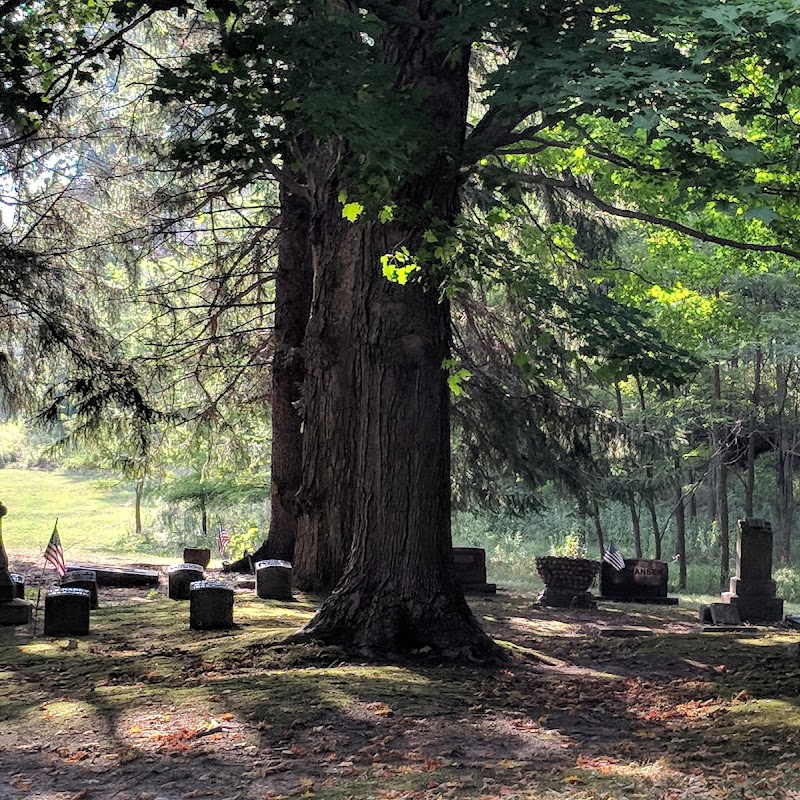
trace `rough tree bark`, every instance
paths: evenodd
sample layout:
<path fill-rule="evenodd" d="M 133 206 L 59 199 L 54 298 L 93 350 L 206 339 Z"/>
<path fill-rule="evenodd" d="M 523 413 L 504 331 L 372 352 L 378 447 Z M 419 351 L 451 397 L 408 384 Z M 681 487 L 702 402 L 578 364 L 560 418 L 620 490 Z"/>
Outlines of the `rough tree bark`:
<path fill-rule="evenodd" d="M 313 279 L 310 239 L 310 202 L 282 185 L 280 192 L 281 216 L 278 261 L 275 277 L 275 305 L 274 326 L 275 348 L 271 379 L 271 516 L 268 536 L 255 552 L 225 566 L 226 571 L 249 573 L 253 571 L 255 562 L 264 559 L 280 559 L 294 562 L 298 518 L 300 513 L 298 498 L 301 486 L 303 437 L 301 416 L 302 388 L 305 372 L 302 344 L 309 316 Z M 302 588 L 305 581 L 307 562 L 293 565 L 295 583 Z"/>
<path fill-rule="evenodd" d="M 353 538 L 344 576 L 314 619 L 294 637 L 382 652 L 398 652 L 426 648 L 445 654 L 496 655 L 497 649 L 477 623 L 453 577 L 450 518 L 449 393 L 444 363 L 450 348 L 449 309 L 430 274 L 403 286 L 382 276 L 380 258 L 404 245 L 413 253 L 420 247 L 425 224 L 410 220 L 409 209 L 449 223 L 458 209 L 460 151 L 463 146 L 468 96 L 468 51 L 446 54 L 436 44 L 438 7 L 432 1 L 401 3 L 406 13 L 390 24 L 379 44 L 397 70 L 397 87 L 424 90 L 433 139 L 427 156 L 420 155 L 420 173 L 408 179 L 396 197 L 399 212 L 392 223 L 342 221 L 338 186 L 321 172 L 308 182 L 315 187 L 314 235 L 315 292 L 306 339 L 306 424 L 304 448 L 304 508 L 299 543 L 306 535 L 327 536 L 351 529 Z"/>
<path fill-rule="evenodd" d="M 275 279 L 275 351 L 272 373 L 271 517 L 268 538 L 259 554 L 263 557 L 293 561 L 297 531 L 298 507 L 298 494 L 301 488 L 303 435 L 299 408 L 305 371 L 302 346 L 309 315 L 313 277 L 309 237 L 310 231 L 310 209 L 308 200 L 281 187 L 281 223 L 277 271 Z M 294 568 L 295 580 L 301 584 L 303 566 L 295 564 Z"/>

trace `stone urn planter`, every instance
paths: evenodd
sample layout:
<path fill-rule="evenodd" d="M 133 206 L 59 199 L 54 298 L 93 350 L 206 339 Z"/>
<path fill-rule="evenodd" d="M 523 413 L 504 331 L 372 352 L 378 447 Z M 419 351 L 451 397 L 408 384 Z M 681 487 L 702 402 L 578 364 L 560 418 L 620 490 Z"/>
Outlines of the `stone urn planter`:
<path fill-rule="evenodd" d="M 537 571 L 545 584 L 545 588 L 538 599 L 539 604 L 546 606 L 592 608 L 596 607 L 595 598 L 588 591 L 600 569 L 600 562 L 588 559 L 556 556 L 543 556 L 536 558 Z"/>

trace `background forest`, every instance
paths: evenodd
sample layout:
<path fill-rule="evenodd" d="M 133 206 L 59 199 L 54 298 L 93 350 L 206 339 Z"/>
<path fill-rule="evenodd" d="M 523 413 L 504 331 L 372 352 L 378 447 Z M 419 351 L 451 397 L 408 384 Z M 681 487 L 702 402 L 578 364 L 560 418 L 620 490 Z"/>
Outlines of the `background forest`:
<path fill-rule="evenodd" d="M 557 143 L 529 133 L 483 161 L 466 185 L 457 233 L 445 239 L 429 228 L 424 244 L 452 267 L 440 286 L 452 309 L 454 346 L 449 369 L 455 542 L 487 547 L 492 580 L 521 583 L 532 579 L 534 556 L 550 551 L 596 557 L 612 539 L 626 555 L 671 559 L 671 578 L 677 588 L 715 593 L 731 570 L 737 516 L 767 517 L 776 531 L 779 595 L 800 601 L 800 574 L 794 566 L 800 304 L 797 261 L 771 242 L 772 209 L 720 193 L 712 202 L 681 182 L 657 184 L 628 167 L 645 163 L 656 172 L 670 159 L 662 143 L 664 121 L 643 110 L 625 125 L 600 117 L 552 127 Z M 127 520 L 114 531 L 114 546 L 134 552 L 174 553 L 184 544 L 213 543 L 219 522 L 232 531 L 233 556 L 258 545 L 269 526 L 271 368 L 294 358 L 274 337 L 280 189 L 268 169 L 242 180 L 241 153 L 232 147 L 207 164 L 187 142 L 210 122 L 240 137 L 242 109 L 233 95 L 214 116 L 185 101 L 169 70 L 194 61 L 217 32 L 218 21 L 174 11 L 163 17 L 151 11 L 105 41 L 65 40 L 69 14 L 90 13 L 76 4 L 34 31 L 7 25 L 5 36 L 27 36 L 27 66 L 41 71 L 50 112 L 6 95 L 5 118 L 16 118 L 0 136 L 0 405 L 0 488 L 13 513 L 6 476 L 16 469 L 59 469 L 129 492 Z M 793 147 L 793 130 L 753 113 L 749 125 L 722 117 L 719 124 L 739 143 L 725 155 L 760 181 L 793 188 L 793 174 L 771 172 L 763 153 L 777 158 Z M 478 82 L 510 58 L 500 44 L 486 43 L 473 51 L 470 123 L 477 127 L 487 107 Z M 735 67 L 754 104 L 779 91 L 774 78 L 755 55 Z M 383 258 L 383 275 L 399 285 L 414 280 L 419 254 L 401 248 Z M 638 216 L 598 204 L 591 191 L 610 187 L 647 209 Z M 356 220 L 381 187 L 374 183 L 359 197 L 340 196 L 342 218 Z M 245 88 L 222 58 L 206 66 L 238 90 Z M 572 178 L 568 195 L 537 176 L 544 169 Z M 709 144 L 698 168 L 707 182 L 717 154 Z M 82 56 L 58 62 L 59 47 Z M 22 68 L 8 56 L 5 75 Z M 390 222 L 393 211 L 387 204 L 377 213 Z"/>

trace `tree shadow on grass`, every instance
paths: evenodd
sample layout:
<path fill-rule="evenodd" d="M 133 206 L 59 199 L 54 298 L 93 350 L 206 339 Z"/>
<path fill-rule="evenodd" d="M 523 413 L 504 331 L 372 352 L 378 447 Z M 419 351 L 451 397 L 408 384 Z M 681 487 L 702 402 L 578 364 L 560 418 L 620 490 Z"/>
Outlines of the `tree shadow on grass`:
<path fill-rule="evenodd" d="M 479 793 L 485 781 L 515 780 L 520 769 L 545 780 L 548 770 L 560 776 L 581 762 L 621 757 L 645 765 L 667 756 L 678 769 L 689 771 L 692 751 L 740 744 L 730 720 L 751 703 L 782 699 L 795 685 L 760 674 L 790 667 L 783 643 L 754 644 L 666 632 L 645 639 L 605 640 L 591 633 L 597 625 L 585 616 L 553 618 L 498 614 L 498 604 L 480 606 L 495 610 L 492 633 L 516 644 L 508 664 L 490 668 L 409 661 L 398 665 L 362 663 L 328 648 L 272 646 L 313 612 L 314 602 L 285 605 L 238 599 L 242 626 L 232 632 L 193 633 L 186 628 L 187 605 L 163 600 L 127 607 L 108 607 L 94 614 L 93 633 L 72 647 L 71 640 L 36 640 L 0 651 L 2 742 L 0 774 L 17 775 L 20 783 L 39 773 L 41 785 L 76 792 L 90 784 L 95 798 L 117 791 L 135 797 L 169 782 L 182 784 L 159 794 L 177 798 L 199 788 L 232 797 L 238 792 L 289 793 L 332 781 L 361 797 L 378 787 L 428 787 L 432 781 L 466 781 L 464 791 Z M 773 742 L 788 729 L 786 721 L 764 715 L 750 720 L 764 742 L 737 752 L 747 768 L 777 768 L 783 761 Z M 734 700 L 744 690 L 756 700 Z M 799 691 L 788 701 L 795 712 Z"/>

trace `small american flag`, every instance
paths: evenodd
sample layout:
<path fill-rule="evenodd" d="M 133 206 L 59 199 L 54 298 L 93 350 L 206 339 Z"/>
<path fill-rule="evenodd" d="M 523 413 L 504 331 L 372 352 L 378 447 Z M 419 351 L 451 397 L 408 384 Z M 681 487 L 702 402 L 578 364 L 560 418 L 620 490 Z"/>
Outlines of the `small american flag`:
<path fill-rule="evenodd" d="M 64 557 L 56 520 L 50 539 L 44 553 L 44 558 L 45 562 L 50 563 L 56 571 L 59 577 L 62 577 L 66 572 Z"/>
<path fill-rule="evenodd" d="M 603 561 L 609 563 L 615 570 L 620 571 L 625 568 L 625 562 L 621 553 L 614 543 L 615 542 L 610 542 L 608 547 L 602 557 Z"/>
<path fill-rule="evenodd" d="M 220 555 L 225 555 L 230 541 L 230 536 L 227 530 L 222 527 L 221 523 L 218 524 L 217 543 L 218 551 Z"/>

